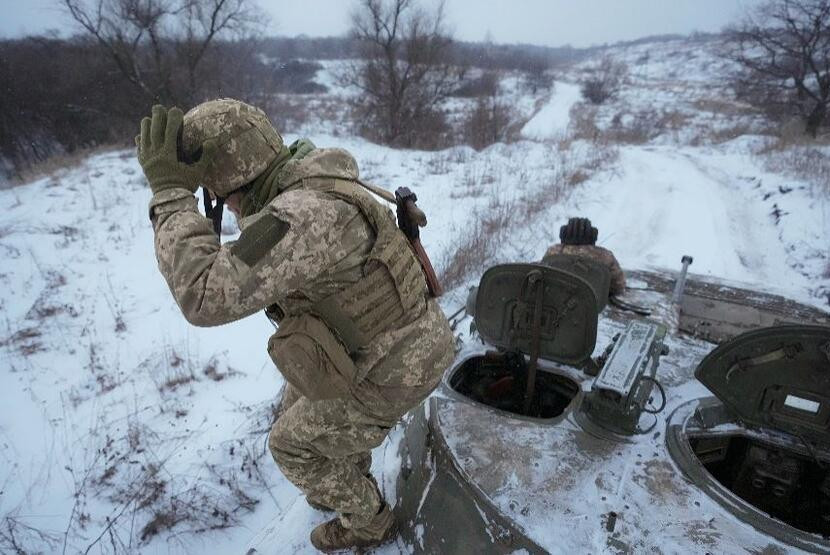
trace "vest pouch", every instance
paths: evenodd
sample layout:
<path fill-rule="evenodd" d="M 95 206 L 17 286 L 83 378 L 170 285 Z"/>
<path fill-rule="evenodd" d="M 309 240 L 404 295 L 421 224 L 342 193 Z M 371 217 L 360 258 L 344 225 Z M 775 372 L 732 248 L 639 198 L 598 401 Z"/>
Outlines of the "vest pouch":
<path fill-rule="evenodd" d="M 423 271 L 404 235 L 395 228 L 394 232 L 381 233 L 377 239 L 375 246 L 369 256 L 370 264 L 378 264 L 385 269 L 386 280 L 390 279 L 402 307 L 406 311 L 410 310 L 425 299 L 426 285 Z"/>
<path fill-rule="evenodd" d="M 376 234 L 375 244 L 368 256 L 365 271 L 366 279 L 352 287 L 361 299 L 373 292 L 376 299 L 383 289 L 383 298 L 388 301 L 388 290 L 390 285 L 400 304 L 378 308 L 378 312 L 390 313 L 385 317 L 373 316 L 367 319 L 363 313 L 365 307 L 358 306 L 354 312 L 360 316 L 356 320 L 369 320 L 368 326 L 361 325 L 366 335 L 373 336 L 380 330 L 386 329 L 405 312 L 424 306 L 427 285 L 423 270 L 408 240 L 396 224 L 392 212 L 380 204 L 361 186 L 349 180 L 333 180 L 325 191 L 357 207 L 368 221 Z M 385 320 L 387 325 L 381 325 L 380 320 Z"/>
<path fill-rule="evenodd" d="M 313 401 L 349 397 L 353 386 L 358 378 L 356 366 L 343 345 L 322 320 L 309 313 L 296 316 L 285 317 L 280 323 L 279 328 L 269 339 L 268 348 L 269 354 L 286 381 L 299 390 L 304 396 Z"/>

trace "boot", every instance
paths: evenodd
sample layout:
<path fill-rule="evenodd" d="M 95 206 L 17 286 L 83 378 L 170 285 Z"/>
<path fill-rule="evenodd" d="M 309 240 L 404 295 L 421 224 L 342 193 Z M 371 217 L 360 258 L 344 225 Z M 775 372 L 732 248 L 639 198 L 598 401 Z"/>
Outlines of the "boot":
<path fill-rule="evenodd" d="M 393 514 L 387 503 L 383 502 L 381 508 L 371 522 L 366 527 L 358 529 L 348 529 L 343 527 L 339 519 L 335 518 L 316 527 L 311 533 L 311 542 L 316 549 L 325 553 L 330 553 L 357 548 L 367 548 L 379 546 L 396 537 L 397 529 Z"/>
<path fill-rule="evenodd" d="M 316 510 L 323 512 L 332 512 L 335 510 L 328 506 L 323 503 L 318 502 L 307 496 L 307 502 L 310 507 Z M 378 492 L 380 491 L 376 480 L 372 474 L 367 473 L 365 476 L 372 481 L 375 488 Z"/>

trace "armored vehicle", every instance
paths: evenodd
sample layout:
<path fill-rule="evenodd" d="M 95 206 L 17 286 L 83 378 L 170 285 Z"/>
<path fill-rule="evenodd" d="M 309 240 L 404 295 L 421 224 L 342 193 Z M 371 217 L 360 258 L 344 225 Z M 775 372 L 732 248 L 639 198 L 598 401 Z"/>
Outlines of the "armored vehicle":
<path fill-rule="evenodd" d="M 437 392 L 407 420 L 400 448 L 401 469 L 393 497 L 404 550 L 420 553 L 740 553 L 830 552 L 830 313 L 769 294 L 686 275 L 687 258 L 680 279 L 663 272 L 628 272 L 628 296 L 608 304 L 608 272 L 586 260 L 561 256 L 541 264 L 504 264 L 487 269 L 468 300 L 467 313 L 471 329 Z M 279 528 L 262 534 L 251 544 L 257 553 L 267 553 Z"/>

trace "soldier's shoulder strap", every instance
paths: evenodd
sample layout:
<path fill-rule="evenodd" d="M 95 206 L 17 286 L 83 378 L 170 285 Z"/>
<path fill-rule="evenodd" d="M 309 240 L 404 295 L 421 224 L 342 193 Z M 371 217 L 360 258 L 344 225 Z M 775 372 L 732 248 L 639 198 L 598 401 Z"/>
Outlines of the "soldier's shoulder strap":
<path fill-rule="evenodd" d="M 369 193 L 373 193 L 386 199 L 356 179 L 344 179 L 338 176 L 314 176 L 322 181 L 313 186 L 313 190 L 319 191 L 344 201 L 358 208 L 376 233 L 387 230 L 391 226 L 396 228 L 391 210 L 375 200 Z"/>
<path fill-rule="evenodd" d="M 396 199 L 395 195 L 391 192 L 370 183 L 365 182 L 361 180 L 357 179 L 355 182 L 364 188 L 373 193 L 384 200 L 393 204 L 396 204 Z"/>

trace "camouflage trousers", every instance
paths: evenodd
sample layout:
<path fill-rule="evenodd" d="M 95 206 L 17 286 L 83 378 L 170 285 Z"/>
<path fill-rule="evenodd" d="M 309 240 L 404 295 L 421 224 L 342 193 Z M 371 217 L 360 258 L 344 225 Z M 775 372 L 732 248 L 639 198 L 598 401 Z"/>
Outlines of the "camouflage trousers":
<path fill-rule="evenodd" d="M 269 448 L 277 464 L 287 479 L 306 494 L 309 501 L 331 508 L 339 513 L 343 524 L 349 528 L 361 528 L 367 526 L 380 508 L 382 500 L 374 482 L 368 477 L 371 465 L 371 449 L 381 444 L 397 420 L 383 420 L 367 415 L 358 402 L 351 399 L 312 401 L 304 397 L 290 384 L 286 384 L 276 422 L 273 426 L 269 438 Z"/>
<path fill-rule="evenodd" d="M 359 368 L 369 369 L 359 386 L 352 391 L 354 397 L 314 401 L 302 396 L 296 388 L 286 384 L 277 418 L 269 437 L 269 449 L 286 478 L 307 495 L 308 500 L 332 508 L 338 512 L 343 526 L 350 528 L 363 528 L 373 519 L 381 505 L 380 493 L 372 480 L 367 477 L 371 463 L 371 449 L 379 446 L 400 418 L 427 397 L 438 384 L 443 373 L 454 357 L 453 337 L 446 319 L 437 303 L 431 299 L 423 315 L 410 324 L 380 336 L 355 360 Z"/>

